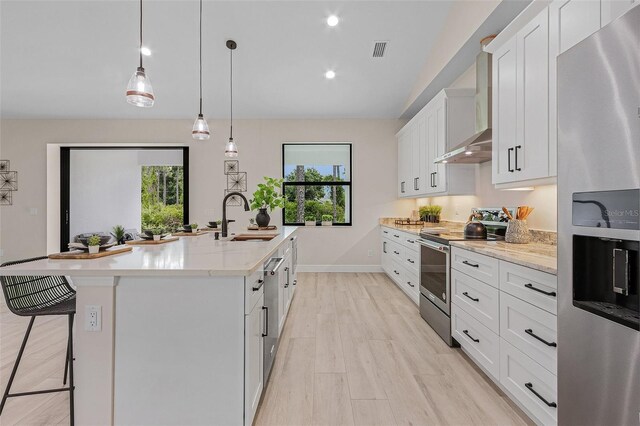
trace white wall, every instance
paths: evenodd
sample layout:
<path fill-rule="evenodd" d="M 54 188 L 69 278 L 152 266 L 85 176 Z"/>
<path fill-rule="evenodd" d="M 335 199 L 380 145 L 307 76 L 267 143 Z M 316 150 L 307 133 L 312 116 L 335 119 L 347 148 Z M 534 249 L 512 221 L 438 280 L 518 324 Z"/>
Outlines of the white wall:
<path fill-rule="evenodd" d="M 240 171 L 248 171 L 248 188 L 252 192 L 263 176 L 281 176 L 281 143 L 286 142 L 353 142 L 353 227 L 301 229 L 300 237 L 300 265 L 351 265 L 380 265 L 377 224 L 379 216 L 405 216 L 416 205 L 414 200 L 397 200 L 396 186 L 397 174 L 397 152 L 395 134 L 403 123 L 397 120 L 239 120 L 234 125 L 234 137 L 239 147 Z M 0 227 L 5 260 L 46 254 L 46 150 L 47 143 L 102 143 L 106 144 L 129 143 L 186 143 L 190 148 L 190 221 L 201 223 L 222 217 L 221 206 L 227 179 L 223 174 L 224 146 L 228 133 L 228 121 L 211 120 L 212 139 L 204 142 L 191 140 L 192 120 L 2 120 L 0 128 L 1 156 L 12 160 L 11 166 L 20 173 L 20 191 L 15 194 L 14 205 L 3 209 Z M 239 221 L 230 227 L 240 232 L 254 212 L 245 213 L 240 207 L 229 207 L 228 216 Z M 273 223 L 281 226 L 281 213 L 272 214 Z M 23 229 L 30 229 L 30 238 L 24 239 Z M 37 215 L 30 214 L 32 207 L 37 209 Z"/>
<path fill-rule="evenodd" d="M 127 150 L 70 150 L 70 238 L 81 233 L 94 232 L 111 232 L 114 225 L 121 225 L 128 229 L 140 229 L 141 223 L 141 167 L 139 163 L 137 151 Z"/>

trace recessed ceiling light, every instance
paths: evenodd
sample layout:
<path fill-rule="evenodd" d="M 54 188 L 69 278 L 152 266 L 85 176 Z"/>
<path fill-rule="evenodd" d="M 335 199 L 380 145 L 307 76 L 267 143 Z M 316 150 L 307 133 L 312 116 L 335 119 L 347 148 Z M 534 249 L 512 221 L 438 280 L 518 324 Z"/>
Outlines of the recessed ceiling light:
<path fill-rule="evenodd" d="M 151 50 L 147 47 L 144 46 L 140 48 L 140 52 L 145 56 L 150 56 L 151 54 Z"/>
<path fill-rule="evenodd" d="M 331 27 L 333 27 L 337 26 L 339 22 L 339 18 L 337 16 L 333 15 L 332 15 L 327 18 L 327 25 Z"/>
<path fill-rule="evenodd" d="M 325 77 L 328 79 L 334 79 L 336 75 L 334 71 L 332 70 L 330 70 L 325 73 Z"/>

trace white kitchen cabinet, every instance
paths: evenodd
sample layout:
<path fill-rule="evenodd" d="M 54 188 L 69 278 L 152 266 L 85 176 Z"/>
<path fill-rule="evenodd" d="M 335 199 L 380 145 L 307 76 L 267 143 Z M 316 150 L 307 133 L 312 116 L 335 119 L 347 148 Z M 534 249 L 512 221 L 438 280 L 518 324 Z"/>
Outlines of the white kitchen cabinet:
<path fill-rule="evenodd" d="M 258 407 L 264 385 L 263 380 L 263 351 L 264 339 L 262 335 L 264 331 L 264 295 L 262 295 L 253 307 L 251 311 L 245 317 L 245 425 L 251 425 Z"/>
<path fill-rule="evenodd" d="M 420 247 L 416 240 L 417 236 L 412 233 L 400 231 L 391 227 L 381 226 L 381 265 L 384 271 L 407 296 L 417 305 L 419 304 L 419 279 Z"/>
<path fill-rule="evenodd" d="M 437 95 L 397 134 L 398 142 L 398 184 L 400 197 L 420 197 L 434 195 L 470 195 L 475 193 L 475 165 L 458 165 L 434 164 L 433 160 L 474 134 L 475 117 L 474 89 L 445 89 Z"/>
<path fill-rule="evenodd" d="M 499 184 L 517 182 L 550 177 L 549 136 L 549 28 L 548 8 L 544 10 L 517 32 L 516 36 L 496 50 L 493 57 L 493 118 L 494 122 L 493 157 L 493 184 Z"/>
<path fill-rule="evenodd" d="M 601 0 L 601 27 L 606 25 L 620 16 L 626 12 L 631 8 L 640 4 L 640 0 Z"/>
<path fill-rule="evenodd" d="M 556 56 L 564 52 L 600 29 L 601 25 L 601 0 L 554 0 L 549 7 L 549 13 L 551 25 L 551 48 L 555 53 Z"/>

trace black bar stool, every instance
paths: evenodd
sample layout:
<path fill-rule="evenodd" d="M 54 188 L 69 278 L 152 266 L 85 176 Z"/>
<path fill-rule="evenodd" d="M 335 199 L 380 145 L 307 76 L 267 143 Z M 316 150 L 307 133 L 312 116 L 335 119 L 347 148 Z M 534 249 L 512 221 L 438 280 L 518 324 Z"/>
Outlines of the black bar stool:
<path fill-rule="evenodd" d="M 31 318 L 25 334 L 0 405 L 0 415 L 1 415 L 7 399 L 13 397 L 59 392 L 69 392 L 70 406 L 70 424 L 74 426 L 74 392 L 73 369 L 73 349 L 72 330 L 74 317 L 76 310 L 76 293 L 64 276 L 0 276 L 0 281 L 7 305 L 11 312 L 20 316 L 30 316 Z M 68 336 L 63 385 L 66 385 L 68 374 L 69 386 L 60 388 L 16 393 L 9 393 L 36 317 L 45 315 L 68 315 Z M 8 266 L 46 259 L 46 256 L 4 263 L 0 267 Z"/>

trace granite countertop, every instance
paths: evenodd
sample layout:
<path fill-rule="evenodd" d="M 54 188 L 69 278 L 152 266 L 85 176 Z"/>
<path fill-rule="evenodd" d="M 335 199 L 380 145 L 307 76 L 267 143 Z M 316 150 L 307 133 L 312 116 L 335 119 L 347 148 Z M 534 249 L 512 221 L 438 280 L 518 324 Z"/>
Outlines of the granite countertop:
<path fill-rule="evenodd" d="M 56 275 L 79 276 L 247 276 L 259 269 L 280 246 L 296 232 L 297 227 L 286 227 L 271 231 L 242 231 L 237 234 L 278 234 L 271 241 L 228 241 L 234 236 L 221 240 L 214 240 L 214 232 L 198 236 L 181 237 L 178 241 L 158 245 L 133 246 L 133 251 L 95 259 L 71 260 L 73 259 L 56 260 L 48 259 L 0 268 L 0 275 Z"/>
<path fill-rule="evenodd" d="M 508 243 L 504 241 L 452 241 L 451 246 L 469 250 L 481 254 L 555 275 L 557 275 L 557 246 L 553 245 L 536 243 L 522 244 L 518 244 Z"/>
<path fill-rule="evenodd" d="M 393 223 L 381 223 L 380 226 L 409 233 L 416 235 L 419 235 L 421 230 L 425 228 L 445 228 L 449 230 L 462 231 L 465 225 L 453 222 L 443 222 L 441 223 L 426 223 L 422 225 L 397 225 Z"/>

